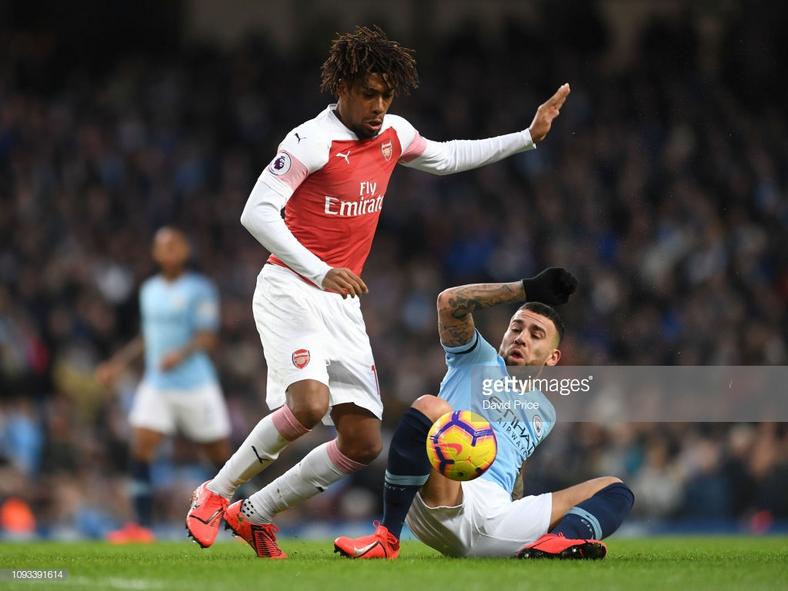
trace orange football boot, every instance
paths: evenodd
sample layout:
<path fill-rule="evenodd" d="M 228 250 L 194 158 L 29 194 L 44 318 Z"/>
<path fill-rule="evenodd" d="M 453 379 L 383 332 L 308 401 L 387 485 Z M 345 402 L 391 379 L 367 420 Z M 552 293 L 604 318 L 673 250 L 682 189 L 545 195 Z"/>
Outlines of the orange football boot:
<path fill-rule="evenodd" d="M 361 559 L 394 559 L 398 557 L 400 548 L 399 539 L 395 536 L 383 525 L 375 521 L 376 530 L 374 534 L 356 538 L 342 537 L 336 538 L 334 544 L 335 551 L 348 558 Z"/>
<path fill-rule="evenodd" d="M 228 506 L 229 501 L 220 495 L 209 490 L 207 486 L 210 481 L 206 481 L 195 490 L 192 497 L 192 503 L 186 518 L 186 527 L 189 534 L 203 549 L 212 545 L 216 539 L 221 521 Z"/>
<path fill-rule="evenodd" d="M 573 539 L 567 538 L 562 534 L 547 533 L 535 541 L 522 547 L 516 554 L 517 558 L 549 558 L 572 559 L 601 559 L 606 556 L 607 548 L 604 542 L 592 539 Z"/>
<path fill-rule="evenodd" d="M 243 500 L 239 500 L 228 507 L 225 513 L 224 518 L 228 528 L 232 530 L 235 535 L 245 540 L 255 551 L 258 557 L 262 558 L 281 559 L 287 558 L 287 554 L 282 551 L 278 546 L 275 534 L 280 530 L 274 523 L 259 524 L 251 523 L 242 510 Z"/>

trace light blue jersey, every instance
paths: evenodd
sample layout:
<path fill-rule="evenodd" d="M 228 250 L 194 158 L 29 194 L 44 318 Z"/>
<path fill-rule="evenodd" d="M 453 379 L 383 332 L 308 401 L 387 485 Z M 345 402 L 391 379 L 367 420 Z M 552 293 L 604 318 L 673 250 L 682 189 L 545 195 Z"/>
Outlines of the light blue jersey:
<path fill-rule="evenodd" d="M 439 397 L 449 402 L 454 410 L 470 410 L 485 417 L 493 425 L 497 438 L 498 449 L 495 461 L 482 478 L 494 481 L 508 491 L 512 491 L 522 464 L 551 431 L 556 421 L 555 409 L 541 391 L 514 394 L 485 396 L 482 392 L 482 379 L 494 380 L 506 378 L 509 374 L 504 360 L 497 352 L 476 330 L 470 343 L 456 347 L 445 347 L 448 370 L 441 383 Z"/>
<path fill-rule="evenodd" d="M 172 282 L 168 281 L 160 274 L 145 281 L 140 291 L 140 303 L 143 336 L 145 345 L 145 380 L 154 387 L 164 389 L 187 390 L 217 381 L 215 370 L 207 354 L 203 352 L 195 352 L 179 365 L 166 372 L 160 369 L 161 361 L 166 354 L 183 347 L 192 341 L 198 331 L 217 331 L 219 319 L 217 290 L 209 280 L 197 273 L 185 273 Z"/>

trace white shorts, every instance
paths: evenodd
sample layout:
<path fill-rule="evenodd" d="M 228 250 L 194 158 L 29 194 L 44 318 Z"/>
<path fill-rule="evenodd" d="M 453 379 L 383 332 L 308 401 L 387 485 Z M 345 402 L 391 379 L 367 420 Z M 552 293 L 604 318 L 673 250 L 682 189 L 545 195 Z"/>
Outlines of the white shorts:
<path fill-rule="evenodd" d="M 226 404 L 218 384 L 210 383 L 188 390 L 180 390 L 158 389 L 143 380 L 135 394 L 129 418 L 132 427 L 144 428 L 170 435 L 178 431 L 192 441 L 203 443 L 213 442 L 228 437 L 230 433 L 230 423 Z"/>
<path fill-rule="evenodd" d="M 285 391 L 292 383 L 306 379 L 316 380 L 329 387 L 329 406 L 352 403 L 369 411 L 378 418 L 382 418 L 383 405 L 381 400 L 376 369 L 358 298 L 342 299 L 341 295 L 323 291 L 306 282 L 290 270 L 276 265 L 266 264 L 258 276 L 253 302 L 253 313 L 262 344 L 268 369 L 266 403 L 272 411 L 286 403 Z"/>
<path fill-rule="evenodd" d="M 524 545 L 537 539 L 548 531 L 552 507 L 552 493 L 525 497 L 513 502 L 509 493 L 496 483 L 483 479 L 462 483 L 463 500 L 460 505 L 448 507 L 428 507 L 418 493 L 407 516 L 407 524 L 416 537 L 425 544 L 448 556 L 512 557 Z"/>

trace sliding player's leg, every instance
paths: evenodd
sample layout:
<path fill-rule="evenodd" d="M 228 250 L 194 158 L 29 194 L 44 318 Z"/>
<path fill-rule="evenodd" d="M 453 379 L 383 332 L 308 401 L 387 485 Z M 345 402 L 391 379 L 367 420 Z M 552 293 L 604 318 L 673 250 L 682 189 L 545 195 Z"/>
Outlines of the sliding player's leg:
<path fill-rule="evenodd" d="M 447 402 L 435 396 L 425 395 L 416 400 L 401 419 L 391 441 L 384 484 L 384 515 L 374 534 L 357 538 L 340 537 L 335 540 L 335 551 L 352 558 L 396 558 L 399 551 L 399 540 L 405 519 L 416 494 L 422 487 L 422 495 L 439 504 L 446 498 L 456 499 L 460 493 L 459 483 L 447 479 L 436 473 L 431 476 L 431 466 L 426 453 L 426 441 L 428 432 L 435 420 L 452 409 Z"/>
<path fill-rule="evenodd" d="M 426 452 L 426 442 L 429 431 L 435 421 L 445 414 L 452 411 L 452 407 L 444 400 L 432 395 L 425 395 L 416 400 L 401 420 L 391 444 L 384 484 L 384 512 L 382 524 L 399 539 L 405 519 L 416 493 L 421 489 L 421 495 L 428 503 L 440 505 L 445 503 L 446 499 L 455 499 L 460 493 L 460 483 L 450 480 L 433 471 Z"/>
<path fill-rule="evenodd" d="M 605 544 L 582 531 L 569 529 L 593 522 L 599 528 L 601 537 L 608 535 L 618 527 L 631 506 L 631 492 L 616 478 L 596 479 L 559 492 L 528 496 L 511 502 L 510 493 L 497 483 L 483 478 L 459 484 L 434 473 L 415 501 L 408 516 L 408 524 L 421 541 L 448 556 L 527 557 L 602 558 L 606 550 Z M 582 517 L 583 522 L 574 522 L 575 517 Z M 547 533 L 555 525 L 554 533 Z"/>
<path fill-rule="evenodd" d="M 634 503 L 634 496 L 630 489 L 617 477 L 599 477 L 554 493 L 550 524 L 550 531 L 535 541 L 524 546 L 518 553 L 518 557 L 529 558 L 557 557 L 562 558 L 602 558 L 606 555 L 607 547 L 601 540 L 615 532 L 629 513 Z"/>

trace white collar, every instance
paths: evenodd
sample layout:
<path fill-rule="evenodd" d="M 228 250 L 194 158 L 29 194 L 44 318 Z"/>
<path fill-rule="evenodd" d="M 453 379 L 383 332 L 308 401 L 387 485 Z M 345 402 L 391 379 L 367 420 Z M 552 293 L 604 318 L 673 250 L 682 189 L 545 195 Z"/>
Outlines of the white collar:
<path fill-rule="evenodd" d="M 338 126 L 345 132 L 351 135 L 352 139 L 359 140 L 358 136 L 340 120 L 336 113 L 337 103 L 331 103 L 326 108 L 329 118 Z"/>

